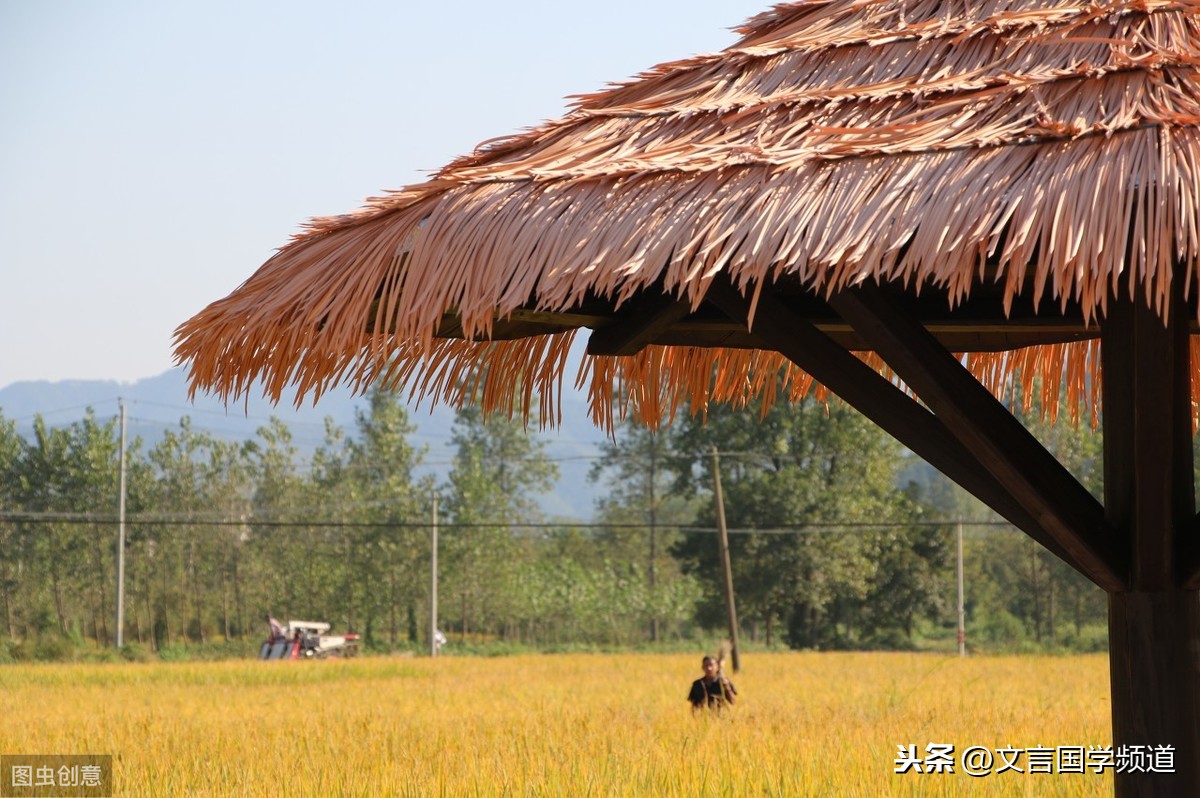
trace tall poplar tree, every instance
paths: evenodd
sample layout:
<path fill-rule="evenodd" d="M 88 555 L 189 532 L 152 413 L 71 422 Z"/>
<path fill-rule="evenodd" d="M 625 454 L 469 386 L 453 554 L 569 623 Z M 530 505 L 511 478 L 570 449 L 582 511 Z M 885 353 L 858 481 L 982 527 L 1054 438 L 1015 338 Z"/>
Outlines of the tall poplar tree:
<path fill-rule="evenodd" d="M 520 563 L 528 560 L 521 542 L 524 534 L 518 525 L 540 519 L 535 496 L 550 489 L 558 475 L 557 465 L 545 454 L 544 445 L 519 422 L 497 416 L 485 417 L 478 407 L 468 406 L 456 412 L 452 441 L 456 451 L 447 489 L 446 511 L 452 525 L 444 537 L 447 566 L 445 618 L 457 618 L 464 639 L 472 629 L 480 629 L 495 620 L 514 617 L 514 609 L 522 588 L 518 576 Z M 512 631 L 502 626 L 494 631 L 505 633 Z"/>
<path fill-rule="evenodd" d="M 415 472 L 425 453 L 411 444 L 410 436 L 417 431 L 397 395 L 376 388 L 368 395 L 368 410 L 357 410 L 355 435 L 348 444 L 348 473 L 357 485 L 355 495 L 360 507 L 355 517 L 370 524 L 347 530 L 348 564 L 354 570 L 355 598 L 360 608 L 361 627 L 368 641 L 384 638 L 384 629 L 389 642 L 396 643 L 402 635 L 416 643 L 416 610 L 427 594 L 428 552 L 427 509 L 432 488 L 431 480 L 416 481 Z"/>
<path fill-rule="evenodd" d="M 669 434 L 650 430 L 644 426 L 628 421 L 618 426 L 614 439 L 602 444 L 600 457 L 590 470 L 589 479 L 606 484 L 606 494 L 597 501 L 597 521 L 612 525 L 597 536 L 615 558 L 614 564 L 644 576 L 647 601 L 644 611 L 649 639 L 654 642 L 661 640 L 663 623 L 672 603 L 674 582 L 681 577 L 677 562 L 668 552 L 678 539 L 677 527 L 691 522 L 696 512 L 695 496 L 686 497 L 672 489 L 679 458 L 672 446 Z"/>

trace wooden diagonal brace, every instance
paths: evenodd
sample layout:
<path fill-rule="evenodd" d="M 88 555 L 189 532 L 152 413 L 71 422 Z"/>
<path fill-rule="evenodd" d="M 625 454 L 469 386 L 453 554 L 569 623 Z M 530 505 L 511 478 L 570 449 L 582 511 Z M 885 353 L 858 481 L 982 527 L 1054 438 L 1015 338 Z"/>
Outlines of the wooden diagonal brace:
<path fill-rule="evenodd" d="M 1016 418 L 916 321 L 883 294 L 876 285 L 867 284 L 832 295 L 829 303 L 872 347 L 911 388 L 960 442 L 967 447 L 994 478 L 1076 562 L 1082 564 L 1094 582 L 1112 592 L 1127 589 L 1127 559 L 1118 547 L 1116 533 L 1106 519 L 1103 506 L 1024 428 Z"/>
<path fill-rule="evenodd" d="M 995 478 L 936 417 L 907 394 L 767 292 L 759 297 L 753 329 L 763 348 L 779 352 L 926 461 L 1091 580 L 1111 590 L 1123 583 L 1109 568 L 1090 560 L 1081 562 L 1059 544 Z M 714 280 L 705 299 L 735 320 L 746 321 L 750 303 L 726 280 Z"/>

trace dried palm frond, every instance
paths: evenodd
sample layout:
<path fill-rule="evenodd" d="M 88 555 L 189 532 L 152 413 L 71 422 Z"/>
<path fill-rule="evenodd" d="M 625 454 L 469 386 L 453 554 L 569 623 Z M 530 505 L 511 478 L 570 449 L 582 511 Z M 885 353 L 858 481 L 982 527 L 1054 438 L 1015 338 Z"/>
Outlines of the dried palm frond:
<path fill-rule="evenodd" d="M 999 286 L 1006 306 L 1024 296 L 1043 312 L 1077 306 L 1085 323 L 1102 316 L 1119 286 L 1165 315 L 1174 285 L 1191 292 L 1200 248 L 1200 15 L 1195 0 L 1081 3 L 1058 0 L 824 0 L 779 4 L 745 24 L 740 41 L 723 52 L 664 64 L 607 91 L 581 96 L 564 118 L 485 145 L 448 165 L 428 181 L 372 199 L 352 214 L 315 220 L 230 296 L 211 305 L 176 330 L 176 357 L 189 366 L 190 385 L 233 400 L 262 385 L 275 400 L 293 389 L 298 403 L 339 383 L 406 385 L 414 396 L 459 403 L 478 390 L 486 409 L 526 413 L 539 395 L 543 423 L 552 423 L 574 322 L 548 335 L 511 341 L 487 340 L 516 312 L 564 313 L 597 298 L 615 311 L 642 291 L 661 291 L 699 307 L 714 276 L 724 273 L 747 295 L 785 282 L 825 294 L 868 279 L 939 291 L 954 305 L 984 286 Z M 652 345 L 634 357 L 588 357 L 576 380 L 588 386 L 596 420 L 611 424 L 612 406 L 651 422 L 671 415 L 681 404 L 775 398 L 778 374 L 790 399 L 810 391 L 812 380 L 775 353 Z M 968 366 L 996 393 L 1042 381 L 1053 409 L 1063 380 L 1073 403 L 1095 412 L 1099 387 L 1096 344 L 1085 341 L 967 357 Z M 438 337 L 449 314 L 462 341 Z"/>

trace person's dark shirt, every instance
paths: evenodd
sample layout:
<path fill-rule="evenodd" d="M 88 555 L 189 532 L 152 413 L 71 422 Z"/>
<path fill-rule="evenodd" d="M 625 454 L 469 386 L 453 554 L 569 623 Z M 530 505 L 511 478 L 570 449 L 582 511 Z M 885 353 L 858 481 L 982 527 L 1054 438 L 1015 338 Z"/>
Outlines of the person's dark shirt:
<path fill-rule="evenodd" d="M 697 679 L 692 685 L 688 699 L 694 708 L 701 708 L 705 706 L 712 708 L 719 708 L 726 703 L 732 704 L 735 700 L 736 692 L 732 683 L 723 676 L 719 676 L 711 681 L 704 678 Z"/>

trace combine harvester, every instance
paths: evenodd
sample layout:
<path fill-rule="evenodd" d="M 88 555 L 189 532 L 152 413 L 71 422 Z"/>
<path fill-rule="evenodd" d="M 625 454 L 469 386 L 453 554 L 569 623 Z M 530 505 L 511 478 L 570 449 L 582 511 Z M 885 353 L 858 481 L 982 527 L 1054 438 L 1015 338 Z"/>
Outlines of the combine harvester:
<path fill-rule="evenodd" d="M 328 635 L 331 625 L 326 623 L 290 620 L 284 631 L 284 636 L 264 641 L 260 651 L 260 659 L 269 660 L 292 659 L 316 659 L 328 657 L 354 656 L 357 652 L 359 635 L 350 633 L 342 635 Z"/>

